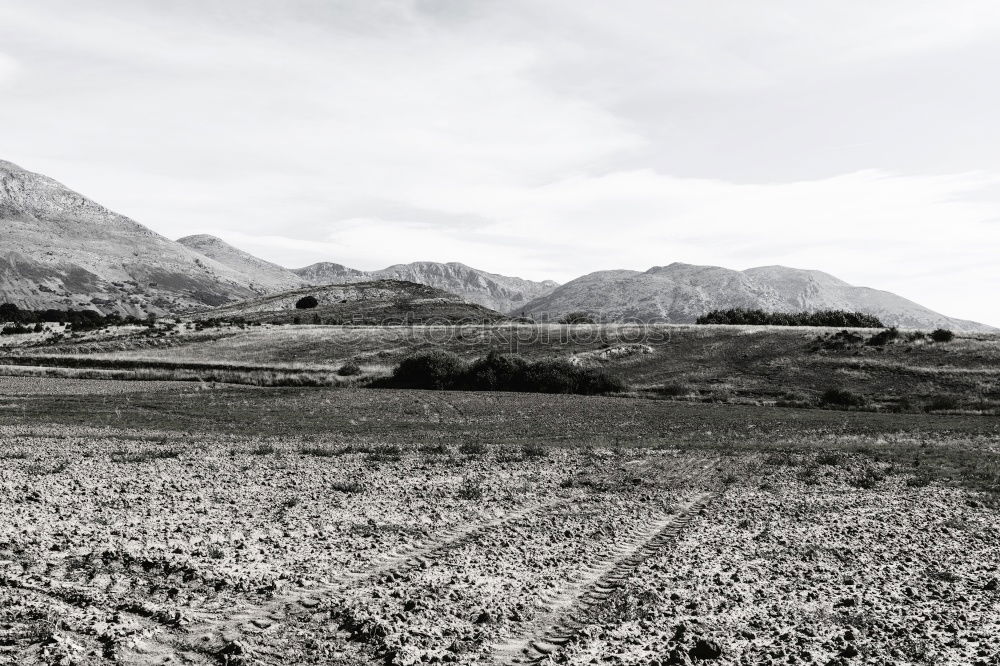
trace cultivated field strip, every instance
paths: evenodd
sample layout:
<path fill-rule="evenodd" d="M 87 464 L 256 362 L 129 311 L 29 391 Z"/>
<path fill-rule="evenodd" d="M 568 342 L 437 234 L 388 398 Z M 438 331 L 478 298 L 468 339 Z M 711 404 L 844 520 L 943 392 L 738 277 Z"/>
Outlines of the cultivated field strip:
<path fill-rule="evenodd" d="M 369 583 L 374 579 L 392 573 L 400 574 L 413 569 L 426 568 L 442 553 L 474 539 L 480 534 L 522 519 L 534 513 L 551 509 L 572 502 L 572 497 L 557 497 L 547 501 L 534 503 L 493 520 L 444 530 L 432 540 L 398 552 L 388 553 L 364 570 L 348 572 L 337 581 L 283 594 L 268 603 L 222 619 L 215 616 L 202 618 L 188 627 L 188 634 L 197 636 L 199 645 L 213 644 L 221 652 L 229 645 L 241 640 L 244 635 L 272 629 L 275 625 L 309 615 L 320 606 L 336 600 L 344 590 Z"/>
<path fill-rule="evenodd" d="M 657 555 L 671 545 L 681 530 L 720 493 L 717 489 L 698 491 L 686 501 L 674 507 L 677 513 L 636 530 L 628 541 L 632 546 L 625 546 L 605 554 L 599 561 L 588 564 L 570 584 L 553 597 L 539 599 L 547 610 L 516 634 L 493 649 L 493 664 L 535 663 L 545 659 L 584 627 L 588 610 L 606 601 L 615 590 L 623 585 L 636 569 L 646 560 Z M 703 481 L 712 465 L 708 464 L 697 476 Z"/>

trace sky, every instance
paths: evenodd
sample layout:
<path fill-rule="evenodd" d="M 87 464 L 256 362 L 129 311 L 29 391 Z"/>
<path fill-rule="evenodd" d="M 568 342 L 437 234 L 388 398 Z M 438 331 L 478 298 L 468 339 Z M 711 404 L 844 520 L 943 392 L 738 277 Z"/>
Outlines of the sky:
<path fill-rule="evenodd" d="M 206 232 L 289 268 L 327 260 L 366 270 L 412 261 L 459 261 L 491 272 L 564 282 L 597 269 L 647 269 L 677 261 L 741 269 L 774 264 L 827 271 L 849 282 L 892 291 L 948 315 L 1000 325 L 1000 9 L 995 0 L 698 0 L 87 0 L 1 0 L 0 5 L 0 158 L 47 175 L 170 238 Z"/>

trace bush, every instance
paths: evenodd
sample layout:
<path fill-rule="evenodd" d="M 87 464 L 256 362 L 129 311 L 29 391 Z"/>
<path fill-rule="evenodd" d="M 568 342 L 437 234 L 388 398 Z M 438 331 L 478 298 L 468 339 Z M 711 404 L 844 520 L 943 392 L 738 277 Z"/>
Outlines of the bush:
<path fill-rule="evenodd" d="M 794 326 L 821 326 L 863 328 L 878 328 L 883 326 L 882 322 L 876 317 L 867 313 L 838 310 L 827 310 L 811 312 L 785 313 L 737 308 L 726 310 L 714 310 L 696 319 L 696 324 L 761 325 Z"/>
<path fill-rule="evenodd" d="M 588 312 L 578 311 L 569 313 L 560 318 L 559 323 L 562 324 L 593 324 L 597 322 L 595 320 Z"/>
<path fill-rule="evenodd" d="M 955 336 L 953 332 L 947 329 L 938 328 L 929 335 L 934 342 L 943 343 L 951 342 Z"/>
<path fill-rule="evenodd" d="M 318 300 L 313 296 L 309 295 L 301 298 L 296 302 L 295 307 L 298 309 L 310 309 L 314 308 L 318 306 Z"/>
<path fill-rule="evenodd" d="M 834 388 L 829 388 L 823 394 L 821 400 L 823 404 L 841 407 L 861 407 L 865 405 L 866 401 L 864 397 L 846 389 Z"/>
<path fill-rule="evenodd" d="M 900 337 L 897 327 L 892 327 L 882 331 L 879 333 L 872 336 L 866 343 L 868 346 L 884 346 Z"/>
<path fill-rule="evenodd" d="M 927 404 L 926 404 L 924 408 L 925 412 L 953 410 L 959 408 L 959 401 L 957 397 L 950 395 L 942 395 L 934 398 Z"/>
<path fill-rule="evenodd" d="M 463 378 L 467 370 L 466 363 L 457 355 L 448 351 L 435 350 L 414 355 L 403 360 L 394 371 L 393 376 L 394 383 L 398 386 L 405 388 L 430 389 L 440 390 L 456 388 Z"/>
<path fill-rule="evenodd" d="M 594 395 L 626 390 L 625 383 L 601 369 L 580 367 L 563 359 L 530 361 L 518 355 L 492 353 L 469 364 L 453 353 L 442 351 L 420 353 L 403 360 L 395 370 L 389 385 L 404 388 L 555 393 Z"/>
<path fill-rule="evenodd" d="M 362 373 L 362 369 L 358 364 L 349 361 L 345 363 L 336 371 L 339 376 L 355 376 Z"/>

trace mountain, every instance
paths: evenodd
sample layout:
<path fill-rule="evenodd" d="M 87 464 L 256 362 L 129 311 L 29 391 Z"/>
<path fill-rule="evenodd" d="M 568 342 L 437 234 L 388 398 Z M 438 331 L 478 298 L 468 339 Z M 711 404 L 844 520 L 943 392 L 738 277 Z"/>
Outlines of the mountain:
<path fill-rule="evenodd" d="M 486 272 L 460 263 L 415 262 L 407 264 L 397 264 L 384 269 L 368 272 L 357 271 L 338 264 L 322 263 L 295 270 L 296 274 L 313 284 L 330 284 L 356 281 L 360 279 L 392 279 L 429 285 L 458 295 L 467 301 L 479 304 L 494 310 L 516 314 L 531 300 L 547 294 L 557 287 L 558 283 L 551 281 L 538 282 Z"/>
<path fill-rule="evenodd" d="M 131 219 L 111 211 L 48 177 L 25 170 L 11 162 L 0 161 L 0 302 L 11 302 L 23 308 L 85 308 L 134 314 L 165 313 L 246 298 L 258 291 L 254 279 L 159 235 Z"/>
<path fill-rule="evenodd" d="M 299 269 L 292 269 L 294 273 L 311 285 L 324 285 L 363 281 L 370 277 L 370 273 L 350 268 L 337 263 L 321 262 Z"/>
<path fill-rule="evenodd" d="M 200 234 L 177 239 L 177 243 L 233 269 L 251 278 L 251 289 L 267 293 L 288 290 L 307 286 L 308 282 L 291 271 L 279 265 L 266 261 L 237 248 L 212 235 Z"/>
<path fill-rule="evenodd" d="M 193 315 L 195 319 L 240 318 L 253 322 L 290 323 L 383 324 L 426 323 L 486 323 L 506 320 L 505 315 L 476 304 L 468 303 L 455 295 L 427 285 L 397 280 L 384 279 L 371 281 L 308 287 L 254 298 L 241 302 L 203 311 Z M 315 307 L 298 309 L 297 305 L 304 297 L 313 297 L 316 301 Z"/>
<path fill-rule="evenodd" d="M 909 328 L 929 329 L 943 327 L 959 331 L 996 330 L 976 322 L 950 318 L 889 292 L 854 286 L 824 272 L 775 266 L 762 267 L 739 271 L 716 267 L 674 263 L 667 266 L 654 267 L 644 272 L 624 270 L 594 272 L 571 281 L 530 302 L 524 308 L 530 317 L 554 320 L 570 312 L 586 311 L 605 321 L 632 320 L 675 323 L 693 323 L 698 316 L 717 309 L 743 308 L 779 312 L 794 312 L 833 309 L 866 312 L 877 316 L 886 324 Z"/>

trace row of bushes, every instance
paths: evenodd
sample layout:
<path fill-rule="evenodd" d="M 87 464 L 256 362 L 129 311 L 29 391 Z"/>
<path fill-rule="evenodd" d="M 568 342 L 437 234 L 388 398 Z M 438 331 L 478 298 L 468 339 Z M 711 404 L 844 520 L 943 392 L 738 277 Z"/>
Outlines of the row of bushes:
<path fill-rule="evenodd" d="M 441 350 L 435 350 L 418 354 L 405 359 L 398 365 L 391 376 L 382 385 L 401 388 L 448 390 L 507 391 L 596 395 L 623 391 L 627 388 L 624 382 L 601 369 L 580 367 L 562 359 L 530 360 L 514 354 L 493 353 L 469 363 L 454 353 Z"/>
<path fill-rule="evenodd" d="M 696 324 L 761 325 L 798 326 L 821 326 L 863 328 L 880 328 L 884 325 L 876 316 L 865 313 L 837 310 L 791 313 L 770 312 L 737 308 L 733 309 L 712 311 L 696 319 Z"/>
<path fill-rule="evenodd" d="M 45 323 L 57 323 L 68 324 L 76 331 L 94 330 L 109 326 L 130 324 L 134 325 L 154 323 L 155 319 L 152 315 L 144 320 L 131 316 L 123 317 L 116 313 L 104 315 L 96 311 L 90 310 L 76 310 L 72 309 L 62 310 L 51 309 L 41 310 L 32 310 L 22 309 L 11 303 L 2 303 L 0 307 L 0 322 L 14 323 L 16 332 L 30 332 L 26 330 L 18 330 L 17 325 L 23 329 L 28 325 L 33 325 Z"/>

